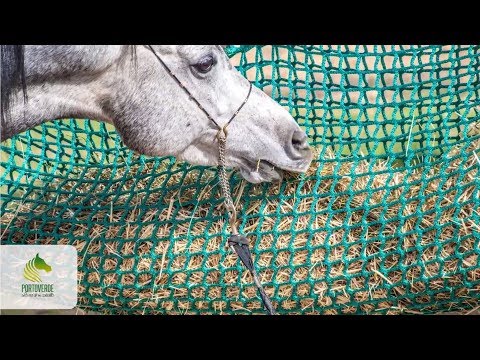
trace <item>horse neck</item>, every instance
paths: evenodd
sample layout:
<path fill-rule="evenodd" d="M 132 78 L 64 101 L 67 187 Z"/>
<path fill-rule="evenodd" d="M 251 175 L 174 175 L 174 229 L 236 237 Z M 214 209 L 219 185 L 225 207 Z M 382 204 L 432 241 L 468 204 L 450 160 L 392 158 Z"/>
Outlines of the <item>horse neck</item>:
<path fill-rule="evenodd" d="M 59 84 L 61 85 L 51 85 L 47 92 L 42 86 L 33 86 L 28 88 L 28 100 L 25 104 L 22 100 L 16 100 L 11 110 L 11 114 L 5 120 L 2 127 L 2 141 L 22 132 L 33 128 L 49 120 L 69 118 L 90 118 L 108 122 L 112 121 L 109 116 L 102 108 L 97 95 L 92 90 L 91 86 L 73 85 Z"/>
<path fill-rule="evenodd" d="M 92 56 L 99 59 L 79 59 L 85 63 L 62 64 L 62 71 L 58 70 L 45 79 L 48 69 L 59 67 L 58 63 L 45 64 L 45 61 L 39 62 L 34 51 L 47 51 L 38 47 L 31 49 L 27 46 L 25 52 L 25 70 L 27 77 L 27 95 L 28 99 L 25 103 L 21 89 L 13 95 L 9 113 L 2 122 L 1 140 L 2 141 L 22 132 L 33 128 L 48 120 L 70 118 L 90 118 L 111 123 L 112 115 L 105 111 L 102 103 L 108 90 L 109 83 L 104 81 L 106 73 L 116 70 L 110 65 L 104 63 L 108 61 L 112 62 L 110 55 L 115 55 L 115 49 L 106 48 L 103 54 L 93 52 Z M 78 75 L 80 66 L 88 69 L 93 68 L 87 75 Z M 68 71 L 69 66 L 72 70 Z"/>

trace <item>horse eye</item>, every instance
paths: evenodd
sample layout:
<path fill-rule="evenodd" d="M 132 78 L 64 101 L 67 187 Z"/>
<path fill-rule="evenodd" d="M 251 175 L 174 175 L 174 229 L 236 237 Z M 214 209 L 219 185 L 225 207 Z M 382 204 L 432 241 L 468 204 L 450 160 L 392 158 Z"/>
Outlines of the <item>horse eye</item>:
<path fill-rule="evenodd" d="M 201 73 L 205 73 L 209 72 L 212 68 L 214 64 L 214 59 L 212 56 L 208 56 L 204 58 L 196 64 L 193 65 L 193 66 L 197 71 Z"/>

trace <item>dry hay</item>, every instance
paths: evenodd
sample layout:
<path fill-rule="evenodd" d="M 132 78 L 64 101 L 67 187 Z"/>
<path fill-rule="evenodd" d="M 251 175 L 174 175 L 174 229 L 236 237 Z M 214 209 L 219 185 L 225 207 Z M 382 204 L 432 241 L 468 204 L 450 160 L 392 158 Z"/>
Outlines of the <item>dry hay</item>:
<path fill-rule="evenodd" d="M 385 162 L 376 163 L 368 176 L 371 165 L 367 162 L 316 161 L 306 174 L 311 179 L 303 182 L 300 190 L 298 178 L 289 180 L 283 194 L 299 194 L 282 203 L 254 197 L 262 194 L 262 187 L 252 185 L 246 193 L 243 182 L 233 190 L 244 216 L 262 214 L 305 213 L 314 209 L 318 215 L 249 217 L 244 229 L 246 233 L 267 231 L 255 240 L 257 264 L 263 282 L 275 281 L 277 283 L 277 298 L 282 299 L 274 304 L 281 313 L 415 313 L 436 311 L 435 303 L 454 298 L 452 309 L 462 309 L 467 313 L 479 307 L 480 276 L 478 232 L 479 225 L 470 220 L 474 212 L 478 212 L 473 206 L 460 204 L 469 199 L 477 192 L 475 184 L 480 161 L 475 153 L 479 149 L 480 141 L 474 141 L 469 149 L 473 154 L 461 165 L 470 170 L 459 180 L 457 173 L 462 158 L 449 159 L 445 174 L 454 173 L 443 185 L 437 169 L 431 169 L 429 174 L 415 171 L 413 173 L 388 169 Z M 141 194 L 130 199 L 128 213 L 117 205 L 125 203 L 126 195 L 111 203 L 110 211 L 96 214 L 92 220 L 107 218 L 112 224 L 117 224 L 124 217 L 124 225 L 106 225 L 104 221 L 86 229 L 84 225 L 76 225 L 92 215 L 90 212 L 78 213 L 76 220 L 64 221 L 56 231 L 57 234 L 73 234 L 80 240 L 45 238 L 42 243 L 73 244 L 87 258 L 79 257 L 79 265 L 83 270 L 79 274 L 80 306 L 121 313 L 130 308 L 130 313 L 218 313 L 241 311 L 260 312 L 261 306 L 249 272 L 237 272 L 237 258 L 232 252 L 224 252 L 222 209 L 211 209 L 211 203 L 202 204 L 200 200 L 212 196 L 217 181 L 204 181 L 201 193 L 175 188 L 162 198 L 152 192 L 146 202 Z M 17 227 L 26 221 L 20 214 L 29 210 L 40 215 L 45 207 L 38 206 L 32 211 L 27 204 L 20 207 L 18 212 L 2 214 L 1 222 L 6 233 L 11 222 Z M 152 168 L 146 165 L 142 172 L 134 176 L 142 180 L 136 180 L 135 189 L 155 188 L 152 178 L 137 176 L 139 174 L 151 174 Z M 199 180 L 192 171 L 184 178 L 182 187 Z M 443 225 L 440 230 L 424 231 L 420 239 L 414 230 L 431 228 L 433 224 Z M 397 220 L 402 206 L 397 200 L 414 199 L 403 207 L 403 225 Z M 181 171 L 168 178 L 167 187 L 180 182 Z M 456 224 L 452 220 L 453 213 L 460 208 L 460 217 L 467 220 Z M 329 237 L 327 231 L 316 230 L 313 237 L 310 230 L 320 229 L 328 223 L 334 229 Z M 269 189 L 270 196 L 280 192 L 280 184 L 274 184 Z M 437 195 L 441 187 L 444 190 L 455 187 L 456 191 L 447 191 L 442 200 Z M 275 238 L 269 230 L 291 229 Z M 368 215 L 363 210 L 346 211 L 369 203 Z M 352 195 L 331 196 L 333 188 L 337 194 L 353 189 Z M 138 169 L 119 171 L 113 177 L 122 178 L 126 171 L 135 173 Z M 81 185 L 76 192 L 88 192 L 88 184 Z M 147 211 L 141 214 L 139 204 L 149 204 Z M 335 159 L 331 151 L 322 155 L 324 159 Z M 252 198 L 246 210 L 244 201 L 246 194 Z M 202 219 L 212 215 L 219 216 L 208 223 Z M 344 228 L 366 220 L 365 226 Z M 113 176 L 107 168 L 101 175 L 106 178 Z M 442 208 L 455 202 L 460 205 L 447 210 Z M 165 222 L 158 227 L 148 222 L 157 220 Z M 84 177 L 95 178 L 99 174 L 93 171 Z M 459 149 L 451 150 L 450 158 L 460 153 Z M 420 207 L 423 213 L 422 217 L 413 216 Z M 273 295 L 274 287 L 266 286 L 267 293 Z M 175 223 L 179 219 L 190 219 L 190 222 Z M 468 288 L 467 282 L 477 282 L 475 286 Z M 385 219 L 383 227 L 377 222 L 382 217 Z M 427 174 L 427 182 L 417 181 Z M 134 185 L 124 181 L 124 189 Z M 367 189 L 378 189 L 368 196 Z M 331 209 L 336 212 L 330 214 L 322 210 Z M 464 241 L 451 240 L 454 235 Z M 324 196 L 308 196 L 315 192 Z M 461 273 L 459 267 L 470 269 Z M 339 180 L 334 184 L 332 174 Z M 414 231 L 408 235 L 394 235 Z M 454 287 L 454 295 L 447 288 Z M 26 241 L 35 243 L 35 237 Z M 207 242 L 204 235 L 210 234 Z"/>

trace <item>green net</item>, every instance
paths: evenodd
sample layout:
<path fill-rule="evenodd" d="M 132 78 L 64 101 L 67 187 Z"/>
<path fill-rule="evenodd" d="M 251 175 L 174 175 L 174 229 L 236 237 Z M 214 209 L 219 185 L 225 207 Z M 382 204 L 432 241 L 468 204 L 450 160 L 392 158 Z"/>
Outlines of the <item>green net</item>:
<path fill-rule="evenodd" d="M 226 51 L 240 72 L 289 110 L 309 136 L 317 158 L 307 174 L 287 177 L 281 184 L 251 185 L 233 173 L 230 180 L 242 223 L 239 228 L 249 236 L 259 276 L 279 313 L 427 313 L 454 310 L 468 311 L 480 305 L 480 74 L 480 46 L 229 46 Z M 224 243 L 227 226 L 215 168 L 192 166 L 167 158 L 150 158 L 132 153 L 121 142 L 112 127 L 94 121 L 67 119 L 42 125 L 1 144 L 1 224 L 2 244 L 73 244 L 79 250 L 79 307 L 111 313 L 262 313 L 262 307 L 252 279 Z"/>

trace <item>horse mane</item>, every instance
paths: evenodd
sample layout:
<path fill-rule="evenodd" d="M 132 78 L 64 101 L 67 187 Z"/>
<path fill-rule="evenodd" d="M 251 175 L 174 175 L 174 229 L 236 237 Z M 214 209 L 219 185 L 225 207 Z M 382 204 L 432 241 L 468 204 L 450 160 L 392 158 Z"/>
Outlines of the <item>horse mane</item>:
<path fill-rule="evenodd" d="M 2 126 L 6 117 L 9 113 L 10 104 L 11 100 L 11 96 L 17 88 L 21 88 L 23 93 L 24 101 L 28 100 L 27 99 L 24 65 L 24 45 L 0 45 L 0 69 L 1 91 L 1 98 L 0 102 L 1 106 L 0 110 Z"/>

